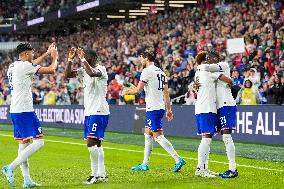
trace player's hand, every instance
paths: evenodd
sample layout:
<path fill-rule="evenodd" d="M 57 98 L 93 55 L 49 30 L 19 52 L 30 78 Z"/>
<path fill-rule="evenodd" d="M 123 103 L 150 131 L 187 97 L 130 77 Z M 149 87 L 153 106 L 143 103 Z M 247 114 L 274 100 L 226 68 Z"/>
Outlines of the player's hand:
<path fill-rule="evenodd" d="M 57 59 L 58 58 L 58 54 L 57 47 L 53 47 L 55 48 L 51 48 L 51 52 L 49 53 L 51 53 L 51 57 L 54 59 Z"/>
<path fill-rule="evenodd" d="M 166 112 L 166 117 L 169 122 L 173 120 L 173 114 L 171 110 L 170 110 Z"/>
<path fill-rule="evenodd" d="M 73 60 L 75 57 L 77 49 L 75 47 L 71 47 L 73 48 L 69 49 L 68 54 L 68 59 Z"/>
<path fill-rule="evenodd" d="M 78 48 L 77 51 L 78 57 L 81 61 L 85 59 L 85 53 L 83 49 L 82 48 Z"/>
<path fill-rule="evenodd" d="M 49 54 L 47 55 L 50 55 L 53 48 L 54 50 L 55 46 L 55 43 L 54 42 L 50 44 L 46 52 Z"/>

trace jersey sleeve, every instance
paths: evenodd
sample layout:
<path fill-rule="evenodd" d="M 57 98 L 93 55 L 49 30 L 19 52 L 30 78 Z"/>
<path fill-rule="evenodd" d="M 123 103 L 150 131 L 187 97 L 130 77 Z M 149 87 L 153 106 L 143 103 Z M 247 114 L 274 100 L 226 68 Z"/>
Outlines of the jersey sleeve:
<path fill-rule="evenodd" d="M 142 73 L 141 74 L 140 81 L 145 82 L 143 83 L 148 83 L 149 79 L 149 73 L 147 69 L 143 69 Z"/>
<path fill-rule="evenodd" d="M 32 75 L 34 74 L 38 75 L 38 72 L 41 67 L 40 65 L 36 65 L 31 63 L 25 63 L 25 65 L 23 71 L 23 72 L 28 75 Z"/>

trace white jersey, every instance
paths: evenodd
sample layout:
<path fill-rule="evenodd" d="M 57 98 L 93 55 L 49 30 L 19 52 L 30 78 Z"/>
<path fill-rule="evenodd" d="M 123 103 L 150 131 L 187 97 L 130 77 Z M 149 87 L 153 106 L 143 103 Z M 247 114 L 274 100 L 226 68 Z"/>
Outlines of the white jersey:
<path fill-rule="evenodd" d="M 84 100 L 85 116 L 96 115 L 108 115 L 110 114 L 109 110 L 109 106 L 106 99 L 107 87 L 107 83 L 108 77 L 107 72 L 105 67 L 97 64 L 96 69 L 97 69 L 102 73 L 102 77 L 90 77 L 84 69 L 85 68 L 81 68 L 77 70 L 78 77 L 83 80 L 84 90 Z"/>
<path fill-rule="evenodd" d="M 195 114 L 208 113 L 217 113 L 216 104 L 216 86 L 215 88 L 216 83 L 215 81 L 220 77 L 216 74 L 211 73 L 204 70 L 204 67 L 207 65 L 202 64 L 197 67 L 197 70 L 195 78 L 197 80 L 198 78 L 200 86 L 197 95 L 197 100 L 195 104 Z"/>
<path fill-rule="evenodd" d="M 30 62 L 17 60 L 9 66 L 7 74 L 9 80 L 9 84 L 11 88 L 11 99 L 10 112 L 13 113 L 31 112 L 34 111 L 33 106 L 33 101 L 31 88 L 34 75 L 35 73 L 36 75 L 41 66 L 37 65 L 34 65 Z"/>
<path fill-rule="evenodd" d="M 217 100 L 216 105 L 217 103 L 217 109 L 221 108 L 225 106 L 236 106 L 236 103 L 231 92 L 231 90 L 227 83 L 224 82 L 218 79 L 216 89 L 217 96 Z M 230 77 L 230 68 L 228 63 L 226 62 L 220 62 L 217 64 L 213 64 L 207 65 L 206 71 L 214 72 L 219 75 L 222 74 L 223 74 L 228 77 Z"/>
<path fill-rule="evenodd" d="M 144 92 L 145 90 L 146 95 L 145 99 L 146 103 L 146 112 L 151 111 L 165 109 L 164 94 L 164 87 L 167 82 L 166 76 L 164 72 L 159 68 L 154 65 L 151 65 L 146 68 L 144 68 L 141 74 L 140 80 L 145 83 Z"/>

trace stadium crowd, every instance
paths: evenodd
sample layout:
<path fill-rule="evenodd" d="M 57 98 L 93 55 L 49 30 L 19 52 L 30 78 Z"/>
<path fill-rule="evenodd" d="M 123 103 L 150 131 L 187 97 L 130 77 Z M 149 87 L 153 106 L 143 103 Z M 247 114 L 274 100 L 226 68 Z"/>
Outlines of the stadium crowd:
<path fill-rule="evenodd" d="M 137 60 L 137 55 L 146 47 L 154 47 L 156 54 L 156 62 L 165 72 L 168 78 L 169 91 L 174 103 L 191 105 L 195 103 L 196 93 L 192 88 L 196 68 L 195 57 L 199 51 L 213 49 L 221 54 L 224 60 L 228 62 L 231 66 L 234 83 L 232 90 L 237 102 L 244 105 L 257 104 L 284 104 L 284 11 L 281 1 L 258 1 L 248 0 L 243 3 L 236 2 L 223 5 L 220 0 L 215 3 L 205 0 L 194 8 L 184 8 L 148 16 L 128 23 L 122 21 L 113 25 L 99 26 L 91 30 L 83 30 L 68 36 L 62 36 L 50 37 L 50 41 L 43 42 L 41 46 L 36 49 L 36 57 L 45 52 L 50 42 L 57 42 L 59 54 L 59 65 L 58 72 L 53 76 L 40 76 L 32 89 L 35 103 L 48 105 L 61 104 L 83 104 L 82 83 L 76 79 L 64 79 L 64 70 L 67 64 L 67 49 L 73 46 L 79 46 L 85 49 L 94 49 L 100 56 L 100 60 L 107 68 L 109 76 L 107 98 L 110 104 L 144 104 L 144 98 L 143 93 L 138 96 L 127 95 L 122 97 L 121 93 L 122 89 L 138 83 L 142 68 Z M 0 104 L 10 104 L 10 91 L 6 75 L 8 65 L 15 59 L 13 53 L 7 54 L 3 53 L 0 57 L 1 66 L 0 77 Z M 230 38 L 245 37 L 245 54 L 229 54 L 226 50 L 226 40 Z M 28 41 L 39 41 L 37 37 L 31 36 Z M 79 63 L 73 65 L 73 69 L 80 67 Z M 50 60 L 46 59 L 48 65 Z"/>
<path fill-rule="evenodd" d="M 7 0 L 5 1 L 1 1 L 0 4 L 0 20 L 6 18 L 12 18 L 16 21 L 23 21 L 30 20 L 34 18 L 40 17 L 44 15 L 49 12 L 55 11 L 59 9 L 62 9 L 67 8 L 73 5 L 82 3 L 82 0 L 38 0 L 34 1 L 34 0 L 30 1 L 20 0 Z"/>

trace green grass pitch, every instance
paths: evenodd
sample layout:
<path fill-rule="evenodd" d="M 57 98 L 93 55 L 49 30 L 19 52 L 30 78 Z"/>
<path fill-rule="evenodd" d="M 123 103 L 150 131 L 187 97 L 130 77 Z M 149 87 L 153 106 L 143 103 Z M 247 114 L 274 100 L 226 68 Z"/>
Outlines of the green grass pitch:
<path fill-rule="evenodd" d="M 80 139 L 82 131 L 76 130 L 65 130 L 45 128 L 49 136 L 45 137 L 45 146 L 29 160 L 32 178 L 37 182 L 41 183 L 43 188 L 51 188 L 55 189 L 62 188 L 66 189 L 73 188 L 98 188 L 102 189 L 107 188 L 141 189 L 148 188 L 158 189 L 167 188 L 222 188 L 235 189 L 244 188 L 270 188 L 277 189 L 284 188 L 284 146 L 270 146 L 264 145 L 236 143 L 238 157 L 237 158 L 239 177 L 227 180 L 219 178 L 210 179 L 195 177 L 194 173 L 197 162 L 197 155 L 196 150 L 198 146 L 199 140 L 173 137 L 169 137 L 175 147 L 182 150 L 177 150 L 180 155 L 186 159 L 187 163 L 179 173 L 171 173 L 175 161 L 164 151 L 156 145 L 150 160 L 150 171 L 146 172 L 134 172 L 130 170 L 131 167 L 138 164 L 142 161 L 143 155 L 143 135 L 115 133 L 107 133 L 104 145 L 107 172 L 109 177 L 109 182 L 86 186 L 82 183 L 90 175 L 90 165 L 89 154 L 84 141 Z M 0 128 L 0 165 L 1 167 L 10 162 L 16 157 L 18 147 L 17 143 L 12 137 L 11 127 L 2 125 Z M 212 171 L 218 172 L 222 172 L 228 169 L 227 159 L 224 153 L 224 148 L 221 141 L 217 141 L 212 144 L 212 151 L 209 166 Z M 19 167 L 15 174 L 18 189 L 22 187 L 22 179 Z M 9 188 L 3 175 L 0 178 L 0 189 Z M 58 136 L 50 136 L 51 135 L 60 135 Z"/>

